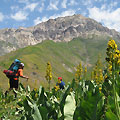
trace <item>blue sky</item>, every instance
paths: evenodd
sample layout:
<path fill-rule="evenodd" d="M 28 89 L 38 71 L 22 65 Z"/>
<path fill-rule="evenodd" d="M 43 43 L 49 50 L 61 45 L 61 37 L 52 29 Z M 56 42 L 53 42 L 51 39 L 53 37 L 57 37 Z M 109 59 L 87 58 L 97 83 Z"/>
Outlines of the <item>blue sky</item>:
<path fill-rule="evenodd" d="M 49 19 L 54 19 L 58 17 L 70 16 L 76 14 L 80 14 L 86 17 L 92 18 L 101 23 L 105 26 L 111 29 L 114 29 L 120 32 L 120 0 L 0 0 L 0 29 L 5 28 L 18 28 L 22 26 L 25 27 L 30 27 L 35 25 L 41 22 L 44 22 L 48 20 Z"/>

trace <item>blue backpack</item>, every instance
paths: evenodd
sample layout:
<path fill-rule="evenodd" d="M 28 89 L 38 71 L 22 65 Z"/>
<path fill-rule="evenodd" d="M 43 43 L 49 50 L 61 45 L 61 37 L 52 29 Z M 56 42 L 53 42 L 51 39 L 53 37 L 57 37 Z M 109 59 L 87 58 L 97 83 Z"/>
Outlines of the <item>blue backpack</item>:
<path fill-rule="evenodd" d="M 10 70 L 14 72 L 17 72 L 21 63 L 21 61 L 17 59 L 15 59 L 13 63 L 11 65 L 8 70 Z"/>

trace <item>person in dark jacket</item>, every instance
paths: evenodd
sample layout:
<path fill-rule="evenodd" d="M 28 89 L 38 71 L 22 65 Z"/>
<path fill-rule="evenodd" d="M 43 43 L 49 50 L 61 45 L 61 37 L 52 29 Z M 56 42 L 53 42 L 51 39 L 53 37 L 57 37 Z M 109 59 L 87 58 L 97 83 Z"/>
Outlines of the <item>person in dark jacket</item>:
<path fill-rule="evenodd" d="M 62 77 L 58 77 L 58 83 L 57 81 L 56 86 L 59 86 L 59 89 L 64 89 L 65 85 L 66 84 L 62 81 Z"/>

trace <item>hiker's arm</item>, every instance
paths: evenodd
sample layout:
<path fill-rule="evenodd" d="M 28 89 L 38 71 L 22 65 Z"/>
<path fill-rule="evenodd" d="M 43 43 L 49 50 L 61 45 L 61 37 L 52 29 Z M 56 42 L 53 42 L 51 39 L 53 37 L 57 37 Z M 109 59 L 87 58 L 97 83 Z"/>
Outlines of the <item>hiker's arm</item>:
<path fill-rule="evenodd" d="M 28 81 L 29 77 L 23 75 L 23 71 L 21 69 L 20 73 L 20 77 L 25 78 L 26 78 Z"/>
<path fill-rule="evenodd" d="M 25 76 L 19 76 L 23 78 L 29 79 L 29 77 Z"/>

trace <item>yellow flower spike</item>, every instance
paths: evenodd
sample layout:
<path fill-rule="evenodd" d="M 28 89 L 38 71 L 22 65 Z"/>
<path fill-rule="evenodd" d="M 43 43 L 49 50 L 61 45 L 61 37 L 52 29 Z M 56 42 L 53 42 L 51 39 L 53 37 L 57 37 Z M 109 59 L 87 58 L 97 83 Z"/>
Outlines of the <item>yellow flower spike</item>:
<path fill-rule="evenodd" d="M 93 81 L 94 77 L 94 71 L 92 71 L 91 74 L 91 78 Z"/>
<path fill-rule="evenodd" d="M 61 83 L 61 81 L 62 80 L 58 79 L 58 83 Z"/>
<path fill-rule="evenodd" d="M 116 48 L 117 50 L 117 45 L 114 40 L 109 40 L 108 43 L 108 48 L 111 48 L 115 50 Z"/>
<path fill-rule="evenodd" d="M 120 58 L 117 62 L 118 65 L 120 65 Z"/>
<path fill-rule="evenodd" d="M 111 72 L 112 69 L 112 65 L 109 64 L 108 68 Z"/>
<path fill-rule="evenodd" d="M 70 88 L 70 92 L 74 91 L 72 90 L 74 89 Z"/>
<path fill-rule="evenodd" d="M 38 93 L 36 93 L 35 95 L 36 99 L 38 97 Z"/>
<path fill-rule="evenodd" d="M 77 77 L 77 74 L 75 74 L 75 77 Z"/>
<path fill-rule="evenodd" d="M 107 73 L 104 77 L 104 79 L 107 79 L 108 75 L 107 77 Z"/>
<path fill-rule="evenodd" d="M 99 87 L 99 91 L 101 94 L 102 89 L 103 88 Z"/>
<path fill-rule="evenodd" d="M 60 89 L 59 86 L 55 86 L 55 91 L 58 91 Z"/>
<path fill-rule="evenodd" d="M 51 71 L 52 73 L 52 68 L 50 62 L 47 62 L 46 75 L 45 77 L 48 82 L 49 86 L 48 85 L 49 93 L 50 93 L 50 83 L 52 82 L 50 82 L 52 79 L 52 75 Z M 49 100 L 50 98 L 50 94 L 49 95 Z"/>
<path fill-rule="evenodd" d="M 100 74 L 102 71 L 102 69 L 99 69 Z"/>
<path fill-rule="evenodd" d="M 22 99 L 17 100 L 20 102 L 21 100 Z"/>
<path fill-rule="evenodd" d="M 102 71 L 103 66 L 101 60 L 101 56 L 99 54 L 98 59 L 94 68 L 93 67 L 93 71 L 91 75 L 92 75 L 92 80 L 94 80 L 97 85 L 99 85 L 103 83 L 104 82 L 103 73 L 102 74 L 103 70 Z"/>
<path fill-rule="evenodd" d="M 37 88 L 34 88 L 34 91 L 37 91 Z"/>
<path fill-rule="evenodd" d="M 87 72 L 87 68 L 86 66 L 84 72 L 86 73 Z"/>
<path fill-rule="evenodd" d="M 117 49 L 117 44 L 115 44 L 115 49 Z"/>
<path fill-rule="evenodd" d="M 46 76 L 45 77 L 47 81 L 52 80 L 52 72 L 51 74 L 52 68 L 50 62 L 47 63 Z"/>
<path fill-rule="evenodd" d="M 82 74 L 82 72 L 83 70 L 81 62 L 80 63 L 76 68 L 77 69 L 75 74 L 75 78 L 81 80 L 82 76 L 81 78 Z"/>
<path fill-rule="evenodd" d="M 75 83 L 79 83 L 78 79 L 74 80 L 77 82 Z"/>
<path fill-rule="evenodd" d="M 119 59 L 120 57 L 120 52 L 118 55 Z"/>
<path fill-rule="evenodd" d="M 114 59 L 118 58 L 118 55 L 117 54 L 113 54 Z"/>
<path fill-rule="evenodd" d="M 120 52 L 118 49 L 114 51 L 116 52 L 114 53 L 119 54 Z"/>

